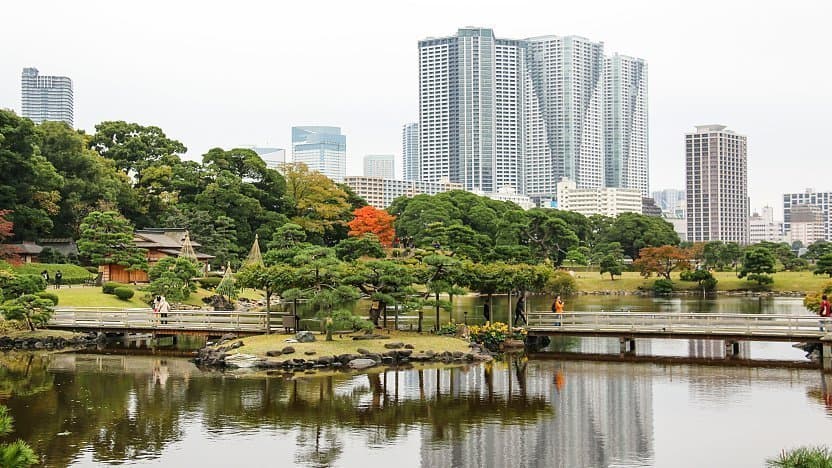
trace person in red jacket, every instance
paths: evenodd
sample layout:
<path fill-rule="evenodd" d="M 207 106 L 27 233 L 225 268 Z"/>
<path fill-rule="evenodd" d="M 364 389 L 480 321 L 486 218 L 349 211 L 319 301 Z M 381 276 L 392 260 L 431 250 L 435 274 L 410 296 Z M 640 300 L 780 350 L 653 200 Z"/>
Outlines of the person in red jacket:
<path fill-rule="evenodd" d="M 820 322 L 821 325 L 820 330 L 825 332 L 825 325 L 827 322 L 829 317 L 832 316 L 832 307 L 829 302 L 826 295 L 824 294 L 821 299 L 819 314 L 823 318 Z"/>

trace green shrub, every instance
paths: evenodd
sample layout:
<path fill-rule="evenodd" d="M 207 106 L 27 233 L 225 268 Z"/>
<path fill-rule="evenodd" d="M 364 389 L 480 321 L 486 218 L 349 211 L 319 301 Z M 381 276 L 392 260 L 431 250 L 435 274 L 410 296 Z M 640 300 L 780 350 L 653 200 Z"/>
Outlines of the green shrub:
<path fill-rule="evenodd" d="M 353 314 L 351 311 L 345 310 L 338 310 L 333 312 L 331 316 L 332 320 L 332 330 L 337 331 L 355 331 L 362 330 L 366 332 L 372 332 L 374 326 L 371 322 Z M 321 332 L 325 331 L 325 322 L 327 317 L 325 315 L 320 317 L 321 321 Z"/>
<path fill-rule="evenodd" d="M 673 282 L 669 280 L 664 278 L 660 278 L 655 281 L 653 285 L 653 291 L 655 295 L 668 295 L 672 293 L 674 288 Z"/>
<path fill-rule="evenodd" d="M 43 292 L 39 292 L 35 294 L 37 297 L 50 300 L 53 304 L 55 306 L 57 306 L 59 302 L 59 298 L 56 294 L 44 291 Z"/>
<path fill-rule="evenodd" d="M 68 264 L 29 263 L 14 267 L 14 271 L 19 274 L 25 274 L 39 276 L 44 269 L 49 273 L 50 285 L 54 282 L 55 273 L 60 270 L 62 274 L 62 284 L 66 285 L 77 284 L 82 284 L 95 275 L 85 268 L 76 265 Z M 97 275 L 97 268 L 95 273 Z"/>
<path fill-rule="evenodd" d="M 115 287 L 114 292 L 115 296 L 122 300 L 129 300 L 133 297 L 135 293 L 133 289 L 127 287 L 121 286 L 123 287 Z"/>
<path fill-rule="evenodd" d="M 4 271 L 0 275 L 0 290 L 2 290 L 5 298 L 10 299 L 18 297 L 27 294 L 34 294 L 46 288 L 46 282 L 38 275 L 13 273 Z"/>
<path fill-rule="evenodd" d="M 440 329 L 435 333 L 439 335 L 451 336 L 455 336 L 458 331 L 458 323 L 453 322 L 442 325 Z"/>
<path fill-rule="evenodd" d="M 557 271 L 548 278 L 544 289 L 548 294 L 555 295 L 568 296 L 574 294 L 577 290 L 577 284 L 572 275 L 564 271 Z"/>
<path fill-rule="evenodd" d="M 118 288 L 122 287 L 126 287 L 126 285 L 116 282 L 109 281 L 111 282 L 105 282 L 102 286 L 102 292 L 105 294 L 115 294 L 115 289 Z"/>
<path fill-rule="evenodd" d="M 100 272 L 99 271 L 98 267 L 92 266 L 86 266 L 88 267 L 84 267 L 88 272 L 94 275 L 96 275 Z"/>
<path fill-rule="evenodd" d="M 196 280 L 199 284 L 201 288 L 209 290 L 213 290 L 218 286 L 222 279 L 222 277 L 210 276 L 207 277 L 203 277 Z"/>
<path fill-rule="evenodd" d="M 824 446 L 817 447 L 800 447 L 788 451 L 783 450 L 778 457 L 766 460 L 766 466 L 780 468 L 811 468 L 832 467 L 832 450 Z"/>

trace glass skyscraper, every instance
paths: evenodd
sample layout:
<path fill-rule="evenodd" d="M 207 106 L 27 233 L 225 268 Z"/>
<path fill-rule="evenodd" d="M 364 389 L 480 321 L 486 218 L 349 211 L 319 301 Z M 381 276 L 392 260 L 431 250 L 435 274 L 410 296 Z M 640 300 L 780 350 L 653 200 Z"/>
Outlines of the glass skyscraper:
<path fill-rule="evenodd" d="M 346 173 L 346 136 L 341 134 L 341 127 L 317 126 L 301 126 L 292 128 L 292 157 L 294 163 L 304 163 L 310 170 L 317 171 L 325 175 L 337 183 L 343 183 Z"/>
<path fill-rule="evenodd" d="M 38 124 L 44 121 L 62 121 L 73 127 L 73 87 L 71 78 L 61 76 L 40 75 L 37 68 L 24 68 L 21 78 L 22 115 Z"/>
<path fill-rule="evenodd" d="M 408 123 L 403 126 L 402 133 L 402 148 L 403 172 L 404 180 L 409 181 L 421 181 L 421 175 L 419 153 L 419 123 Z"/>
<path fill-rule="evenodd" d="M 574 181 L 579 188 L 619 187 L 639 189 L 645 197 L 648 191 L 647 96 L 646 64 L 643 60 L 617 55 L 605 57 L 603 43 L 575 36 L 547 36 L 518 40 L 496 39 L 491 29 L 463 28 L 454 36 L 419 41 L 419 143 L 421 179 L 426 181 L 447 180 L 462 183 L 466 189 L 495 192 L 504 186 L 538 199 L 555 199 L 558 184 L 564 177 Z"/>

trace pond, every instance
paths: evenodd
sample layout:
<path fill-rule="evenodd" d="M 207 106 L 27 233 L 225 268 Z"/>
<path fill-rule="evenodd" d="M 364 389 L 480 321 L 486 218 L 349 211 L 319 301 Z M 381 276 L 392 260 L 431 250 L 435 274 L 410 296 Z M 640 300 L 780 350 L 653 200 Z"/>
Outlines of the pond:
<path fill-rule="evenodd" d="M 0 402 L 8 405 L 17 421 L 15 436 L 29 441 L 47 466 L 225 466 L 516 467 L 757 466 L 784 447 L 827 442 L 832 426 L 832 377 L 815 370 L 707 367 L 703 366 L 538 360 L 510 355 L 505 361 L 453 368 L 417 367 L 360 374 L 340 373 L 289 380 L 279 376 L 202 371 L 183 358 L 74 354 L 43 356 L 15 353 L 0 357 Z"/>

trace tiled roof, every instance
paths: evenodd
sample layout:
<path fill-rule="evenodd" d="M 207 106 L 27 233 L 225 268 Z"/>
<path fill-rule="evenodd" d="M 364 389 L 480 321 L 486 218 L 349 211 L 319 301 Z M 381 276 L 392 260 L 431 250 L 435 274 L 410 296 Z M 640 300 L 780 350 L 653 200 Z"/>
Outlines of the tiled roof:
<path fill-rule="evenodd" d="M 13 249 L 15 253 L 22 254 L 32 255 L 36 255 L 41 253 L 43 249 L 42 247 L 32 242 L 22 242 L 24 243 L 10 244 L 8 245 Z"/>

